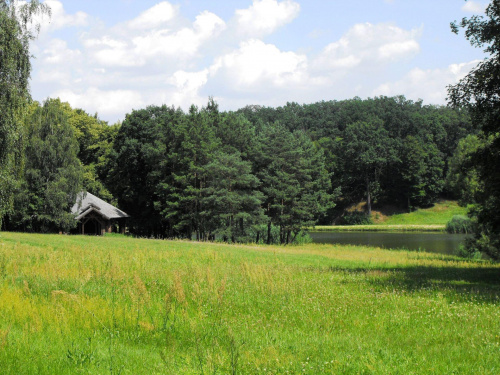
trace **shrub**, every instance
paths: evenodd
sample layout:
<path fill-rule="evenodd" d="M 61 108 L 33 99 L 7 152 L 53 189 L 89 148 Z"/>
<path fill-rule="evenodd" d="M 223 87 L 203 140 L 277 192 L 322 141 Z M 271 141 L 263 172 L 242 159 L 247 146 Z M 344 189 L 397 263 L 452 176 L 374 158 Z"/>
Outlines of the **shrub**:
<path fill-rule="evenodd" d="M 447 223 L 446 227 L 446 231 L 453 234 L 462 233 L 468 234 L 473 232 L 473 228 L 472 221 L 467 216 L 461 215 L 456 215 L 452 217 L 452 219 Z"/>
<path fill-rule="evenodd" d="M 300 231 L 302 232 L 298 233 L 294 240 L 293 244 L 298 245 L 302 245 L 312 243 L 313 241 L 311 237 L 308 232 L 304 231 Z"/>
<path fill-rule="evenodd" d="M 346 214 L 342 219 L 340 224 L 343 225 L 367 225 L 372 224 L 372 220 L 371 219 L 365 212 L 359 211 L 354 211 Z"/>
<path fill-rule="evenodd" d="M 454 254 L 462 258 L 477 260 L 481 260 L 482 258 L 482 253 L 471 247 L 467 245 L 460 245 L 459 249 Z"/>

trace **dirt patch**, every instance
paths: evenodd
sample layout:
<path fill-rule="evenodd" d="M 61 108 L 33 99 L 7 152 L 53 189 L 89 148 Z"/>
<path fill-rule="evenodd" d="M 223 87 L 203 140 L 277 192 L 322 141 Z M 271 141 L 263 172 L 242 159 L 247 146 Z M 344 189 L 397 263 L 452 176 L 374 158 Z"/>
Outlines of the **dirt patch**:
<path fill-rule="evenodd" d="M 386 215 L 379 211 L 372 211 L 371 219 L 374 224 L 380 224 L 385 222 L 389 217 Z"/>

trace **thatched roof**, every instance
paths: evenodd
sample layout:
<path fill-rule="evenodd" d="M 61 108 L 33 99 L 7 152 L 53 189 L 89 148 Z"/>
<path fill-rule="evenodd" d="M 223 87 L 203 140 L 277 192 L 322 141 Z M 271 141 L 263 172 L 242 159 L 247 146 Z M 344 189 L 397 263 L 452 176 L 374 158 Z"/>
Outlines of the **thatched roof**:
<path fill-rule="evenodd" d="M 72 207 L 71 212 L 76 215 L 76 219 L 79 220 L 87 215 L 92 212 L 96 212 L 107 220 L 114 219 L 125 218 L 129 217 L 129 215 L 88 192 L 82 192 L 77 195 L 77 200 L 74 206 Z"/>

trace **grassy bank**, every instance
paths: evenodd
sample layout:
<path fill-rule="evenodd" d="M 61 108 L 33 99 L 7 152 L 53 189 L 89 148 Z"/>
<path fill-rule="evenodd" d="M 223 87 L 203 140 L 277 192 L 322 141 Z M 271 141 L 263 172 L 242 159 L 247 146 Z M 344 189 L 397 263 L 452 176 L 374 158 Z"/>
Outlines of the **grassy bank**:
<path fill-rule="evenodd" d="M 316 226 L 312 231 L 329 232 L 354 232 L 358 231 L 365 232 L 444 232 L 446 225 L 385 225 L 375 224 L 373 225 L 360 225 Z"/>
<path fill-rule="evenodd" d="M 410 213 L 394 213 L 394 210 L 390 208 L 381 208 L 380 211 L 374 210 L 371 217 L 374 224 L 368 225 L 356 225 L 316 226 L 313 230 L 318 231 L 345 232 L 356 231 L 389 232 L 445 232 L 446 224 L 456 215 L 466 215 L 468 210 L 464 207 L 460 207 L 456 201 L 449 201 L 445 200 L 437 203 L 432 207 L 424 209 L 418 209 Z"/>
<path fill-rule="evenodd" d="M 395 214 L 387 217 L 384 221 L 378 224 L 385 225 L 440 225 L 445 226 L 451 219 L 454 215 L 466 215 L 468 210 L 464 207 L 460 207 L 456 201 L 441 201 L 430 208 L 422 209 L 418 209 L 410 213 Z"/>
<path fill-rule="evenodd" d="M 121 237 L 103 237 L 55 236 L 0 233 L 0 365 L 4 374 L 70 374 L 81 373 L 104 374 L 329 374 L 346 373 L 387 374 L 476 373 L 497 375 L 500 371 L 500 265 L 484 262 L 470 262 L 443 255 L 347 246 L 311 245 L 292 247 L 238 246 L 170 241 L 138 240 Z"/>

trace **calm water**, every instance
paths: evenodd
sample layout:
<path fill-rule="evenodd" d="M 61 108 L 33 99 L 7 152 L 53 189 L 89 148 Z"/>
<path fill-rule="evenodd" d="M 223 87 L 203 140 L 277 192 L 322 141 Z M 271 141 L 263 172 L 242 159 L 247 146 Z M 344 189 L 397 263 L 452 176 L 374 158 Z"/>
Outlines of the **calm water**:
<path fill-rule="evenodd" d="M 389 249 L 398 249 L 402 248 L 410 250 L 422 250 L 446 254 L 453 254 L 465 240 L 466 235 L 451 234 L 443 233 L 396 233 L 374 232 L 346 232 L 342 233 L 324 232 L 310 232 L 310 235 L 315 243 L 347 244 L 358 245 L 366 245 L 386 248 Z"/>

